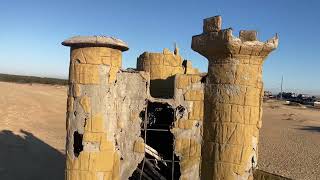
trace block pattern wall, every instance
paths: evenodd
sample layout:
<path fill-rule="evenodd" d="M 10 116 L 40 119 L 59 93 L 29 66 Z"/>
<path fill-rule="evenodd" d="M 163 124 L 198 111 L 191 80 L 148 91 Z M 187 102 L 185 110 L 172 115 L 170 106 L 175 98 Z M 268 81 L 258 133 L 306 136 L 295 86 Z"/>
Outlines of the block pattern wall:
<path fill-rule="evenodd" d="M 137 62 L 137 70 L 141 71 L 145 71 L 150 73 L 150 80 L 161 79 L 166 79 L 176 74 L 182 74 L 184 73 L 184 69 L 182 65 L 183 59 L 179 54 L 175 54 L 174 52 L 170 52 L 169 50 L 165 48 L 162 53 L 155 53 L 145 52 L 138 57 Z"/>
<path fill-rule="evenodd" d="M 66 168 L 67 166 L 66 179 L 70 180 L 81 179 L 119 179 L 120 162 L 120 156 L 115 147 L 115 142 L 108 129 L 106 122 L 106 116 L 105 107 L 107 100 L 105 93 L 106 90 L 115 79 L 115 75 L 121 66 L 121 51 L 119 50 L 103 47 L 86 47 L 82 48 L 71 48 L 70 81 L 70 87 L 68 96 L 67 129 L 68 135 Z M 79 133 L 82 137 L 78 146 L 83 146 L 81 151 L 77 156 L 74 152 L 75 146 L 75 140 L 74 133 Z"/>
<path fill-rule="evenodd" d="M 209 60 L 208 75 L 205 87 L 203 134 L 201 174 L 202 179 L 253 179 L 253 170 L 257 167 L 259 131 L 261 126 L 263 86 L 262 77 L 262 65 L 265 58 L 271 51 L 277 47 L 278 41 L 277 37 L 272 38 L 265 43 L 257 41 L 255 31 L 241 31 L 239 39 L 233 36 L 231 29 L 227 29 L 221 30 L 221 16 L 210 18 L 204 20 L 204 31 L 201 35 L 193 36 L 192 41 L 192 49 L 204 56 Z"/>
<path fill-rule="evenodd" d="M 106 46 L 97 45 L 99 36 L 97 41 L 88 42 L 88 38 L 81 39 L 77 39 L 75 43 L 70 43 L 73 39 L 65 41 L 64 44 L 71 46 L 71 51 L 68 100 L 67 117 L 66 174 L 66 179 L 71 180 L 87 179 L 94 180 L 105 180 L 128 179 L 144 157 L 144 145 L 140 130 L 141 117 L 139 117 L 140 112 L 146 110 L 146 100 L 148 95 L 149 81 L 148 74 L 143 72 L 126 72 L 120 71 L 121 65 L 121 52 L 125 48 L 120 44 L 113 44 L 110 48 L 110 39 L 106 38 L 107 42 L 102 42 Z M 81 44 L 84 40 L 86 44 Z M 115 39 L 111 39 L 112 43 Z"/>
<path fill-rule="evenodd" d="M 180 162 L 180 169 L 181 175 L 180 179 L 184 180 L 193 179 L 195 180 L 200 179 L 200 160 L 201 154 L 202 132 L 203 111 L 204 91 L 204 85 L 201 81 L 203 77 L 198 74 L 192 75 L 183 74 L 175 76 L 175 95 L 174 100 L 177 106 L 176 111 L 176 118 L 173 129 L 170 130 L 174 134 L 175 140 L 175 153 L 179 156 Z"/>

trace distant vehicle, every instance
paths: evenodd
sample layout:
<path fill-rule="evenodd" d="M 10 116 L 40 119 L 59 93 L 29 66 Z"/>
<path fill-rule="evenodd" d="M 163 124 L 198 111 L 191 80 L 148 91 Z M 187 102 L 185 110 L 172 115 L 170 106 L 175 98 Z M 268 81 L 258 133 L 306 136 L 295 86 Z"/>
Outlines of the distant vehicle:
<path fill-rule="evenodd" d="M 282 95 L 280 92 L 277 96 L 277 98 L 281 98 L 282 96 L 282 99 L 292 102 L 294 102 L 306 105 L 313 105 L 314 107 L 314 102 L 318 100 L 317 99 L 315 96 L 311 96 L 307 94 L 300 94 L 296 95 L 298 94 L 291 92 L 282 92 Z"/>

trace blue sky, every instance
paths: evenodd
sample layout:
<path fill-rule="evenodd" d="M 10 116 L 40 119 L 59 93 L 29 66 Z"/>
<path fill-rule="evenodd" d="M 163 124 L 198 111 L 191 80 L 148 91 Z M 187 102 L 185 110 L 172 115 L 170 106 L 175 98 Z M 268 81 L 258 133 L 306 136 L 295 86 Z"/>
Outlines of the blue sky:
<path fill-rule="evenodd" d="M 42 0 L 2 0 L 0 7 L 0 20 L 1 24 L 0 35 L 1 42 L 0 47 L 0 73 L 31 75 L 66 78 L 68 73 L 69 59 L 69 48 L 60 45 L 63 40 L 76 35 L 108 35 L 117 37 L 127 42 L 130 48 L 123 56 L 123 67 L 135 67 L 136 58 L 145 51 L 162 51 L 163 47 L 173 48 L 173 43 L 177 41 L 182 57 L 192 60 L 194 66 L 206 72 L 208 60 L 191 50 L 191 37 L 202 32 L 202 19 L 216 15 L 222 15 L 224 28 L 232 27 L 236 36 L 241 29 L 253 29 L 258 31 L 259 40 L 265 41 L 276 33 L 279 33 L 280 41 L 279 48 L 269 56 L 264 65 L 264 79 L 266 89 L 279 90 L 282 74 L 284 78 L 284 84 L 285 90 L 294 90 L 298 92 L 316 93 L 320 95 L 320 60 L 318 56 L 320 49 L 320 10 L 320 1 L 315 0 L 303 1 L 294 0 L 234 1 L 211 0 L 206 1 L 126 0 L 117 1 L 97 0 L 86 1 L 82 0 L 54 0 L 50 1 Z"/>

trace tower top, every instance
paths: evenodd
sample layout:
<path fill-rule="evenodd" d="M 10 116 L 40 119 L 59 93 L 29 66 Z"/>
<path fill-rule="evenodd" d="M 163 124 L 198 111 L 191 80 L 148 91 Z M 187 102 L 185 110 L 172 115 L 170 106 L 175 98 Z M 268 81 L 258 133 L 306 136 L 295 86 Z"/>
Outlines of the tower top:
<path fill-rule="evenodd" d="M 120 51 L 125 51 L 129 49 L 127 43 L 119 39 L 113 37 L 105 36 L 98 36 L 94 35 L 96 36 L 75 36 L 68 39 L 62 42 L 62 45 L 66 46 L 77 47 L 84 47 L 88 46 L 99 47 L 107 47 L 122 50 Z"/>
<path fill-rule="evenodd" d="M 203 20 L 203 33 L 192 37 L 192 43 L 191 48 L 195 51 L 206 57 L 212 57 L 231 54 L 234 55 L 248 55 L 259 56 L 263 57 L 268 55 L 271 51 L 277 48 L 278 44 L 278 36 L 277 34 L 272 38 L 266 41 L 267 42 L 262 42 L 257 39 L 257 32 L 253 30 L 241 30 L 238 37 L 233 36 L 231 28 L 222 29 L 222 20 L 221 16 L 212 16 L 214 17 L 207 18 Z"/>

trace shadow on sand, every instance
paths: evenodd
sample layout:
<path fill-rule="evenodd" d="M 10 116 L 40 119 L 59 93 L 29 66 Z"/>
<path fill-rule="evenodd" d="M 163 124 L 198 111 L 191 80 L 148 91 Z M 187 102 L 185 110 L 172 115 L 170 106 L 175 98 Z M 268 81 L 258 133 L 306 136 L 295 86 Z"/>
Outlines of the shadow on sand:
<path fill-rule="evenodd" d="M 304 126 L 300 128 L 297 129 L 302 130 L 314 132 L 320 132 L 320 126 Z"/>
<path fill-rule="evenodd" d="M 4 130 L 0 132 L 0 179 L 3 180 L 45 180 L 57 180 L 64 179 L 64 170 L 65 158 L 64 154 L 47 144 L 35 136 L 31 133 L 21 130 L 22 136 L 14 134 L 12 131 Z"/>

